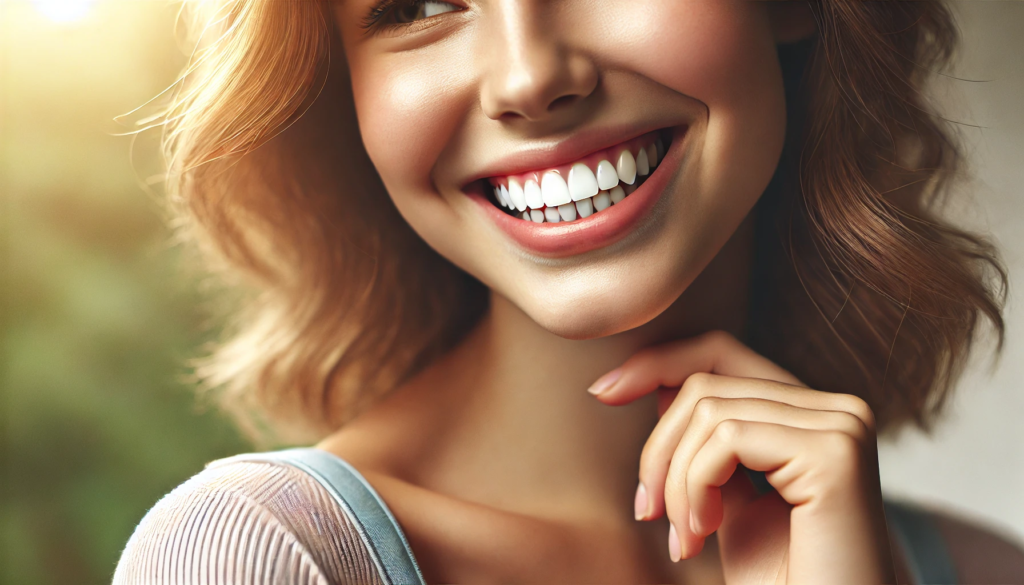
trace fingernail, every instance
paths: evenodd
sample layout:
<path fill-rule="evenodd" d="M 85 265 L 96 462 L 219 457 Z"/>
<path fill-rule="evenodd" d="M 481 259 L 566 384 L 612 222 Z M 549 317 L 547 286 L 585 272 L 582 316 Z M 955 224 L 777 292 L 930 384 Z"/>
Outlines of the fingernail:
<path fill-rule="evenodd" d="M 621 368 L 618 368 L 607 373 L 597 380 L 586 390 L 593 395 L 599 395 L 608 389 L 620 378 L 622 373 Z"/>
<path fill-rule="evenodd" d="M 638 520 L 643 520 L 647 517 L 648 511 L 648 496 L 645 487 L 641 481 L 638 486 L 635 497 L 634 505 L 635 519 Z"/>
<path fill-rule="evenodd" d="M 670 523 L 670 529 L 668 537 L 668 545 L 670 556 L 672 562 L 678 562 L 681 557 L 681 548 L 677 532 L 673 524 Z"/>

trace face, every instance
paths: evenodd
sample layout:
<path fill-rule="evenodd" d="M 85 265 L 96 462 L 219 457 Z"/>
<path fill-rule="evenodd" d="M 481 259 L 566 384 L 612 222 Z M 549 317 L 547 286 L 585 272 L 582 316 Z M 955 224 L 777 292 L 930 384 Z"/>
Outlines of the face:
<path fill-rule="evenodd" d="M 335 13 L 348 61 L 359 125 L 367 152 L 402 216 L 431 247 L 505 297 L 548 330 L 569 338 L 590 338 L 627 330 L 651 320 L 677 299 L 726 242 L 763 192 L 778 162 L 785 133 L 784 94 L 776 50 L 782 25 L 771 3 L 740 0 L 488 0 L 417 1 L 336 0 Z"/>

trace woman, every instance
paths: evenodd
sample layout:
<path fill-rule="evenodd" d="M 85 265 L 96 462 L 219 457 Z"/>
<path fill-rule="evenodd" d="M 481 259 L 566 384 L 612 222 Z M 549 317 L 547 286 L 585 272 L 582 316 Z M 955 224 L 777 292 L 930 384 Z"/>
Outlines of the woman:
<path fill-rule="evenodd" d="M 934 204 L 958 169 L 958 151 L 919 89 L 954 49 L 955 25 L 940 3 L 558 0 L 341 0 L 327 3 L 233 0 L 199 5 L 192 14 L 201 47 L 166 115 L 169 188 L 188 234 L 203 244 L 216 267 L 254 291 L 231 339 L 199 371 L 254 434 L 269 429 L 298 441 L 321 440 L 313 450 L 218 461 L 163 499 L 140 524 L 118 567 L 115 582 L 405 582 L 409 581 L 780 582 L 1006 581 L 1024 575 L 1022 552 L 996 536 L 906 507 L 882 505 L 875 435 L 910 423 L 926 427 L 939 411 L 978 330 L 987 321 L 1001 338 L 1002 269 L 988 244 L 936 217 Z M 964 552 L 968 538 L 987 538 L 984 557 Z"/>

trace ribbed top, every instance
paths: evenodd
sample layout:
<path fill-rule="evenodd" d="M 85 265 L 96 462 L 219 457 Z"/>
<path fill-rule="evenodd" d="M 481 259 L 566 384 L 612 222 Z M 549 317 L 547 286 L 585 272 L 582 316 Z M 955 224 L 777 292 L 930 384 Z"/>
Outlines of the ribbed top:
<path fill-rule="evenodd" d="M 113 585 L 142 584 L 299 584 L 303 585 L 384 584 L 352 518 L 313 477 L 289 465 L 267 462 L 231 461 L 222 463 L 215 462 L 161 499 L 144 517 L 127 544 L 114 575 Z"/>

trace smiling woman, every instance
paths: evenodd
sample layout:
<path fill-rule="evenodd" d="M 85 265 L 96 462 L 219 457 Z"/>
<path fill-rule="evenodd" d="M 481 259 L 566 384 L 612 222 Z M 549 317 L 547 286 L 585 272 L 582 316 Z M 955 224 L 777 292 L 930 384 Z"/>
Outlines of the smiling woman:
<path fill-rule="evenodd" d="M 944 545 L 925 513 L 882 505 L 875 435 L 912 422 L 926 427 L 942 406 L 983 318 L 1001 335 L 1002 268 L 986 241 L 939 220 L 933 204 L 958 169 L 958 149 L 920 92 L 929 74 L 945 65 L 955 43 L 955 26 L 942 3 L 780 2 L 648 0 L 302 1 L 234 0 L 189 6 L 201 49 L 165 113 L 169 188 L 188 236 L 200 241 L 217 268 L 259 290 L 232 337 L 199 371 L 243 424 L 302 440 L 322 439 L 315 449 L 246 456 L 215 463 L 154 506 L 127 546 L 116 582 L 182 581 L 193 570 L 251 582 L 562 581 L 625 582 L 765 579 L 796 582 L 990 579 L 995 573 L 964 573 L 955 534 Z M 1020 552 L 1000 542 L 982 568 L 1024 571 Z M 763 473 L 754 483 L 739 467 Z"/>

